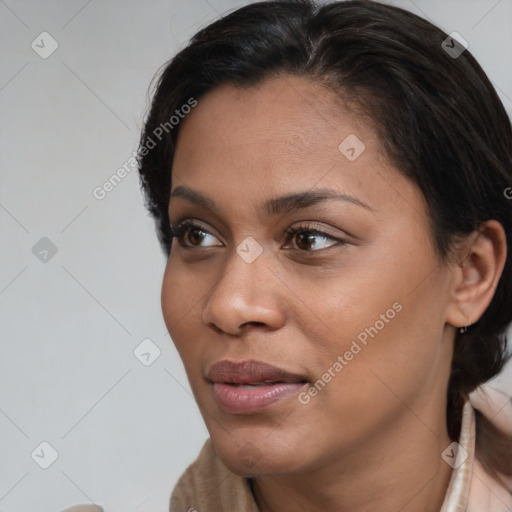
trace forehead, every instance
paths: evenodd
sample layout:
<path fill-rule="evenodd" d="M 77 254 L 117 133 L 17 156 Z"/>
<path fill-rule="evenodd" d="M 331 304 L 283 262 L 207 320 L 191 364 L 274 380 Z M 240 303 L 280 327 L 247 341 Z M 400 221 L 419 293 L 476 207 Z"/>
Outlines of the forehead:
<path fill-rule="evenodd" d="M 417 187 L 389 164 L 386 159 L 376 133 L 366 117 L 358 116 L 353 109 L 348 108 L 334 92 L 318 83 L 300 77 L 282 76 L 266 80 L 254 87 L 242 88 L 226 84 L 215 89 L 200 99 L 197 105 L 181 125 L 173 167 L 173 189 L 184 184 L 234 204 L 262 204 L 270 196 L 320 187 L 328 187 L 356 196 L 377 210 L 381 207 L 414 209 L 423 214 L 422 197 Z"/>
<path fill-rule="evenodd" d="M 189 138 L 191 132 L 204 151 L 220 152 L 229 146 L 229 156 L 241 155 L 245 157 L 252 152 L 264 151 L 276 158 L 299 160 L 318 151 L 330 151 L 336 156 L 340 142 L 354 131 L 369 143 L 377 142 L 372 129 L 349 111 L 336 94 L 320 84 L 307 79 L 288 75 L 268 79 L 251 88 L 242 88 L 227 84 L 216 88 L 203 97 L 193 112 L 183 123 L 178 141 L 178 150 L 182 149 L 180 142 Z M 190 156 L 201 156 L 202 151 L 194 151 Z"/>

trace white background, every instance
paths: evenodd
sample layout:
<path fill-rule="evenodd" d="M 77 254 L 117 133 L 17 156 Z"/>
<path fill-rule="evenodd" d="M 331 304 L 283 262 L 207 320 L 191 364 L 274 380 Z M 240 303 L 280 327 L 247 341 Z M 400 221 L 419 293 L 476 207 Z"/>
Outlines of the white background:
<path fill-rule="evenodd" d="M 229 10 L 250 2 L 230 0 L 153 0 L 149 1 L 93 0 L 0 0 L 0 46 L 3 50 L 0 71 L 0 161 L 1 165 L 0 208 L 1 247 L 0 294 L 2 356 L 0 360 L 0 512 L 55 512 L 72 504 L 97 502 L 108 512 L 167 511 L 171 489 L 186 466 L 195 458 L 207 434 L 161 316 L 159 294 L 165 262 L 151 220 L 145 212 L 135 169 L 101 201 L 91 193 L 121 167 L 136 149 L 143 116 L 148 105 L 147 88 L 154 74 L 198 29 Z M 512 109 L 511 32 L 512 0 L 408 0 L 393 2 L 429 19 L 449 33 L 457 30 L 469 43 L 469 50 L 477 57 L 495 85 L 510 114 Z M 161 350 L 161 356 L 146 368 L 133 354 L 134 348 L 147 337 Z M 47 469 L 40 468 L 30 455 L 45 440 L 58 452 L 58 459 Z M 58 49 L 44 60 L 30 46 L 44 30 L 58 42 Z M 58 250 L 45 264 L 31 250 L 42 237 L 48 237 Z M 512 393 L 511 367 L 498 384 Z M 39 462 L 50 456 L 49 448 L 39 448 Z"/>

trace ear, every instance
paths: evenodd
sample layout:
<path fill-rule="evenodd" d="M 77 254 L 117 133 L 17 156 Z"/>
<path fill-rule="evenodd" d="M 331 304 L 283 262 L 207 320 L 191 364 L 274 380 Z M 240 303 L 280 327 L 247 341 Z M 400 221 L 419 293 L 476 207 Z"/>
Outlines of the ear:
<path fill-rule="evenodd" d="M 506 261 L 507 252 L 505 232 L 501 224 L 495 220 L 490 220 L 481 224 L 480 228 L 469 235 L 456 250 L 456 262 L 453 267 L 451 287 L 451 300 L 448 307 L 446 320 L 448 324 L 458 327 L 468 326 L 477 322 L 482 316 L 492 300 Z"/>

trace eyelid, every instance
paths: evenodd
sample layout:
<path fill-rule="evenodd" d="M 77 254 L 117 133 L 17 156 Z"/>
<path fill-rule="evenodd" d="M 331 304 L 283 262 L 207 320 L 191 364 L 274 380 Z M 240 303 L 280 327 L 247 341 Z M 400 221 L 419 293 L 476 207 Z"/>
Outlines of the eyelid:
<path fill-rule="evenodd" d="M 209 229 L 205 227 L 200 223 L 201 221 L 188 217 L 184 217 L 177 220 L 176 223 L 169 222 L 172 234 L 186 227 L 191 227 L 198 228 L 213 235 L 209 230 Z"/>
<path fill-rule="evenodd" d="M 288 228 L 285 232 L 287 235 L 287 246 L 289 241 L 295 236 L 302 233 L 310 233 L 314 236 L 318 236 L 336 242 L 328 247 L 326 248 L 314 250 L 304 250 L 293 248 L 291 249 L 304 253 L 321 253 L 335 247 L 348 243 L 344 237 L 338 237 L 328 233 L 327 231 L 323 230 L 318 222 L 313 222 L 312 225 L 303 224 L 296 227 Z"/>
<path fill-rule="evenodd" d="M 177 238 L 180 244 L 184 248 L 191 249 L 212 247 L 214 246 L 209 246 L 205 247 L 190 245 L 183 242 L 182 237 L 187 230 L 188 229 L 194 229 L 198 231 L 201 231 L 217 239 L 219 238 L 214 234 L 207 228 L 200 224 L 198 220 L 189 218 L 184 218 L 177 221 L 176 226 L 170 223 L 171 233 L 172 239 Z"/>
<path fill-rule="evenodd" d="M 303 253 L 322 253 L 334 247 L 346 244 L 347 240 L 343 237 L 337 237 L 328 233 L 327 231 L 321 229 L 321 224 L 317 221 L 311 221 L 311 224 L 306 224 L 304 220 L 301 225 L 288 228 L 283 232 L 286 236 L 285 249 L 289 249 L 289 242 L 295 236 L 302 233 L 310 233 L 314 236 L 322 237 L 335 243 L 326 248 L 320 249 L 305 250 L 293 247 L 290 249 Z M 202 226 L 196 219 L 186 218 L 179 219 L 176 226 L 170 225 L 173 238 L 179 239 L 180 246 L 186 249 L 205 249 L 217 246 L 219 245 L 207 246 L 195 246 L 184 243 L 182 238 L 188 229 L 195 229 L 203 232 L 218 239 L 210 230 Z"/>

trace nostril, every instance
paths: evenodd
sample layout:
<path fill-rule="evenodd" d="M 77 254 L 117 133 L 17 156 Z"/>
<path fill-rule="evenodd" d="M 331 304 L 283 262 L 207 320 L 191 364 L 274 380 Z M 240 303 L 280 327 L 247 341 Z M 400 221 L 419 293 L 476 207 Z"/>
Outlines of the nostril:
<path fill-rule="evenodd" d="M 222 334 L 224 331 L 215 324 L 214 323 L 210 323 L 209 326 L 210 327 L 218 334 Z"/>
<path fill-rule="evenodd" d="M 243 327 L 247 325 L 250 325 L 258 327 L 262 327 L 266 325 L 266 324 L 262 322 L 252 321 L 251 322 L 247 322 L 241 325 L 241 327 Z"/>

